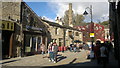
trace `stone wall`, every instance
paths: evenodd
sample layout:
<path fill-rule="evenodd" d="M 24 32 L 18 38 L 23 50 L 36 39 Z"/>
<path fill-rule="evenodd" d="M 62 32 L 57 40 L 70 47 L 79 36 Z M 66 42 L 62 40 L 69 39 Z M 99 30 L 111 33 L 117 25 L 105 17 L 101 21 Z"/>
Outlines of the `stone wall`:
<path fill-rule="evenodd" d="M 18 2 L 2 2 L 2 20 L 10 20 L 11 19 L 16 20 L 20 20 L 20 4 L 22 3 Z"/>

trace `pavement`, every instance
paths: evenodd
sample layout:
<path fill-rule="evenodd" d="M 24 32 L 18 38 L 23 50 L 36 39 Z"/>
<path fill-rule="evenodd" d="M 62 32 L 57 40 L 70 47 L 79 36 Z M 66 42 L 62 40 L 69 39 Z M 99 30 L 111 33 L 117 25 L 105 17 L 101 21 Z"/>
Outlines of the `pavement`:
<path fill-rule="evenodd" d="M 78 52 L 76 53 L 67 51 L 63 53 L 61 52 L 58 53 L 58 61 L 59 62 L 55 63 L 49 61 L 49 58 L 45 57 L 47 56 L 47 54 L 43 55 L 39 54 L 31 56 L 24 57 L 20 58 L 22 57 L 13 58 L 5 60 L 0 61 L 0 63 L 2 66 L 2 68 L 15 68 L 13 67 L 18 68 L 51 68 L 49 67 L 54 68 L 52 67 L 57 68 L 64 68 L 68 67 L 73 68 L 71 67 L 75 68 L 73 67 L 78 68 L 100 68 L 104 67 L 100 64 L 99 65 L 97 64 L 95 58 L 94 60 L 88 59 L 86 59 L 86 51 L 82 50 L 80 51 L 82 52 Z M 118 68 L 118 64 L 116 60 L 114 58 L 112 54 L 110 54 L 110 61 L 106 68 Z"/>

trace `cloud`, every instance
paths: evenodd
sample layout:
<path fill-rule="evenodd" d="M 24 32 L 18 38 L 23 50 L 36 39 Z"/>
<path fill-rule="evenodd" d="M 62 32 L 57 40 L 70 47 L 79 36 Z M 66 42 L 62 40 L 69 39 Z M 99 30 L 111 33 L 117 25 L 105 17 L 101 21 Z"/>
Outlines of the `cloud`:
<path fill-rule="evenodd" d="M 65 3 L 61 2 L 63 3 L 59 2 L 48 2 L 48 6 L 50 6 L 52 10 L 56 13 L 57 16 L 62 17 L 63 17 L 66 10 L 68 10 L 68 3 Z"/>
<path fill-rule="evenodd" d="M 72 7 L 75 14 L 78 13 L 79 14 L 83 14 L 83 12 L 84 12 L 86 7 L 90 7 L 91 4 L 92 6 L 93 20 L 94 22 L 98 22 L 101 21 L 101 22 L 105 20 L 108 20 L 109 12 L 109 3 L 107 2 L 72 2 Z M 69 3 L 67 2 L 48 2 L 48 5 L 54 10 L 52 11 L 56 11 L 54 12 L 58 15 L 56 16 L 63 17 L 66 10 L 68 10 Z M 86 22 L 90 22 L 90 14 L 86 15 L 88 16 L 85 16 L 86 19 L 85 20 Z M 90 13 L 89 9 L 85 10 L 89 13 Z"/>
<path fill-rule="evenodd" d="M 46 20 L 53 22 L 54 22 L 56 21 L 52 19 L 45 16 L 41 17 L 44 18 Z"/>

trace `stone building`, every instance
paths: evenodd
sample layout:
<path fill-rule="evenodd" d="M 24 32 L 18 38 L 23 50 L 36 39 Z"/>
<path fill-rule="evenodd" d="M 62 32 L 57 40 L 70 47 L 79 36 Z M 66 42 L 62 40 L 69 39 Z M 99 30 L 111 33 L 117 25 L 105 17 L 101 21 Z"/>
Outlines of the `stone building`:
<path fill-rule="evenodd" d="M 58 24 L 56 21 L 56 23 L 41 19 L 25 2 L 2 2 L 2 22 L 0 22 L 0 26 L 1 26 L 0 30 L 2 30 L 2 57 L 5 58 L 15 57 L 31 55 L 35 54 L 40 52 L 40 47 L 39 45 L 40 43 L 45 44 L 46 50 L 48 45 L 51 41 L 56 42 L 59 46 L 64 45 L 68 45 L 74 42 L 74 40 L 78 40 L 82 41 L 82 33 L 78 30 L 69 26 L 65 26 L 62 21 L 58 20 Z"/>
<path fill-rule="evenodd" d="M 30 55 L 28 54 L 32 55 L 30 54 L 36 54 L 34 53 L 38 52 L 40 46 L 38 45 L 42 43 L 43 45 L 44 43 L 47 48 L 47 30 L 45 25 L 42 21 L 40 17 L 38 17 L 36 13 L 24 2 L 22 2 L 22 7 L 21 5 L 22 11 L 21 9 L 22 15 L 21 14 L 22 18 L 21 16 L 22 29 L 24 40 L 24 42 L 22 44 L 25 46 L 22 46 L 24 52 L 22 53 L 25 54 Z"/>
<path fill-rule="evenodd" d="M 2 32 L 2 57 L 4 58 L 13 57 L 11 56 L 16 56 L 16 54 L 17 48 L 16 50 L 17 46 L 17 45 L 21 45 L 19 44 L 20 40 L 18 38 L 20 35 L 20 4 L 22 3 L 18 2 L 2 2 L 2 22 L 0 23 L 1 25 L 2 30 L 1 28 Z"/>
<path fill-rule="evenodd" d="M 110 25 L 109 29 L 110 27 L 110 31 L 111 41 L 114 42 L 114 54 L 116 59 L 118 60 L 120 66 L 120 40 L 119 42 L 120 38 L 120 1 L 118 0 L 109 0 L 109 18 L 110 22 L 109 20 Z"/>
<path fill-rule="evenodd" d="M 69 26 L 65 26 L 62 21 L 58 18 L 57 18 L 56 22 L 51 22 L 43 19 L 44 23 L 46 23 L 47 24 L 51 39 L 49 39 L 49 43 L 52 42 L 56 42 L 59 46 L 63 46 L 64 45 L 65 46 L 69 46 L 72 42 L 73 44 L 74 40 L 78 40 L 83 41 L 82 38 L 83 37 L 81 32 L 78 30 Z"/>
<path fill-rule="evenodd" d="M 39 50 L 39 46 L 38 44 L 42 43 L 46 45 L 47 45 L 47 30 L 45 24 L 42 23 L 41 20 L 29 6 L 24 2 L 2 2 L 2 22 L 0 22 L 1 26 L 0 30 L 2 30 L 2 57 L 4 58 L 13 57 L 29 55 L 37 53 Z"/>

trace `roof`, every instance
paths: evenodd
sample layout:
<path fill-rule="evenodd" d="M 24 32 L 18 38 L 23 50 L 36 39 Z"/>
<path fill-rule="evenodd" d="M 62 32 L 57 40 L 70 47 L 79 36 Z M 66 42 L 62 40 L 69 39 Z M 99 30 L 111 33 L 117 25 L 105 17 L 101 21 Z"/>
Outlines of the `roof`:
<path fill-rule="evenodd" d="M 46 20 L 42 19 L 42 21 L 43 21 L 50 25 L 50 26 L 54 26 L 62 28 L 70 29 L 72 30 L 81 31 L 77 29 L 69 26 L 63 25 L 63 26 L 58 24 L 58 23 L 53 22 Z"/>

